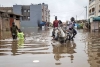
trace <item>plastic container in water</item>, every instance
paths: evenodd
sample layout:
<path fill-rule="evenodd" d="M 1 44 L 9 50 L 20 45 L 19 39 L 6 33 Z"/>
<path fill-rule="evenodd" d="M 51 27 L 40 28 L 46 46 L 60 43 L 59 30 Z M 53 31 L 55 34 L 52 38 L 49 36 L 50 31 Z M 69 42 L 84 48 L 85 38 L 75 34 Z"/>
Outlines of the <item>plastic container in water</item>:
<path fill-rule="evenodd" d="M 45 30 L 45 26 L 42 26 L 42 30 Z"/>

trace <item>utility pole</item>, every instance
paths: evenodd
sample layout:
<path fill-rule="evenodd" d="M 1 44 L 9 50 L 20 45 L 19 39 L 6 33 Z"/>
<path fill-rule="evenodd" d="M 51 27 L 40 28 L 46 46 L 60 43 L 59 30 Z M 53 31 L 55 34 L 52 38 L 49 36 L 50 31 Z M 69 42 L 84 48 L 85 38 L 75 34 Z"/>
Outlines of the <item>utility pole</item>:
<path fill-rule="evenodd" d="M 76 16 L 76 23 L 77 21 L 77 14 Z"/>
<path fill-rule="evenodd" d="M 86 21 L 87 19 L 87 6 L 85 7 L 86 9 Z"/>

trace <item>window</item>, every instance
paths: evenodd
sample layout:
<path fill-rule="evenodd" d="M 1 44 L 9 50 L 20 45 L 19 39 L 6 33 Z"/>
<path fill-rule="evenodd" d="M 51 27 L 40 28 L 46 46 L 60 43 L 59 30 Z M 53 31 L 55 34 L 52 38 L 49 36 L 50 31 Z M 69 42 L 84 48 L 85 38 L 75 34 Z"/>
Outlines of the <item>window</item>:
<path fill-rule="evenodd" d="M 27 12 L 27 10 L 24 10 L 24 12 Z"/>
<path fill-rule="evenodd" d="M 92 12 L 96 11 L 95 10 L 95 8 L 92 8 Z"/>
<path fill-rule="evenodd" d="M 30 17 L 28 15 L 28 20 L 30 20 Z"/>
<path fill-rule="evenodd" d="M 29 16 L 23 16 L 22 19 L 23 20 L 27 21 L 31 19 L 30 18 Z"/>
<path fill-rule="evenodd" d="M 16 16 L 16 20 L 20 20 L 20 16 Z"/>
<path fill-rule="evenodd" d="M 26 11 L 29 12 L 30 12 L 30 10 Z"/>
<path fill-rule="evenodd" d="M 23 15 L 22 20 L 26 20 L 26 16 L 24 16 Z"/>
<path fill-rule="evenodd" d="M 91 9 L 90 8 L 89 13 L 91 13 Z"/>
<path fill-rule="evenodd" d="M 13 18 L 13 15 L 10 15 L 11 18 Z"/>

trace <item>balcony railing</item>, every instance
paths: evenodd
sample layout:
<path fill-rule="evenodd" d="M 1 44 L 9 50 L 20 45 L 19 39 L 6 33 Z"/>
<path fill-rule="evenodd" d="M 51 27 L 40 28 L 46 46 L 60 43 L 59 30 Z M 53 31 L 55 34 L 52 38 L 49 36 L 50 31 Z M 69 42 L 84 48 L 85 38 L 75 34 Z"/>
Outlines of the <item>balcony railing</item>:
<path fill-rule="evenodd" d="M 88 4 L 90 4 L 96 0 L 92 0 L 88 2 L 90 3 Z"/>
<path fill-rule="evenodd" d="M 95 14 L 95 12 L 94 12 L 93 12 L 88 15 L 90 16 Z"/>

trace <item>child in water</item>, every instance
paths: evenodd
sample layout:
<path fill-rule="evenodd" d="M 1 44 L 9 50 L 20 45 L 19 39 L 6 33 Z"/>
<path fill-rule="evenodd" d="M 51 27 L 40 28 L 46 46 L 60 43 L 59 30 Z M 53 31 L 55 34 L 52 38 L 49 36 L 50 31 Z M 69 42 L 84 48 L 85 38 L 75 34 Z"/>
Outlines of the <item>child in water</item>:
<path fill-rule="evenodd" d="M 23 32 L 19 29 L 18 30 L 18 35 L 17 33 L 18 39 L 24 39 L 25 37 Z"/>
<path fill-rule="evenodd" d="M 25 37 L 23 32 L 19 29 L 18 30 L 18 34 L 17 32 L 18 40 L 18 46 L 22 46 L 24 43 L 24 41 Z"/>

